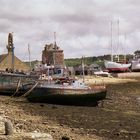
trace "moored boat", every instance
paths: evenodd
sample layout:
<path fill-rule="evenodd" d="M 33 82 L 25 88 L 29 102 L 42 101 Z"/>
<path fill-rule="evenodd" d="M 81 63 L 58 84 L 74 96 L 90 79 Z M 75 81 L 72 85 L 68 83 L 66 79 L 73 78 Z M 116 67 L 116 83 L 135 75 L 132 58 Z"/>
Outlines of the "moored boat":
<path fill-rule="evenodd" d="M 134 59 L 131 61 L 132 65 L 131 67 L 131 71 L 140 71 L 140 58 L 135 58 L 137 59 Z"/>
<path fill-rule="evenodd" d="M 108 71 L 109 69 L 109 72 L 124 72 L 129 71 L 129 69 L 131 65 L 131 63 L 126 64 L 124 63 L 119 63 L 111 61 L 105 61 L 105 66 Z"/>
<path fill-rule="evenodd" d="M 111 20 L 111 35 L 110 33 L 111 37 L 110 35 L 111 39 L 110 41 L 111 51 L 111 60 L 109 61 L 105 60 L 104 65 L 105 63 L 105 67 L 108 71 L 109 69 L 109 72 L 124 72 L 129 71 L 129 69 L 131 65 L 131 63 L 126 64 L 128 63 L 124 63 L 125 62 L 126 62 L 126 55 L 124 55 L 124 60 L 122 61 L 125 61 L 123 63 L 121 62 L 122 60 L 120 62 L 120 54 L 119 56 L 120 52 L 119 51 L 115 50 L 115 54 L 118 54 L 114 56 L 117 58 L 117 61 L 114 61 L 114 57 L 113 52 L 114 49 L 112 39 L 113 38 L 112 34 L 113 36 L 112 27 L 113 22 Z M 117 49 L 119 50 L 120 46 L 118 45 L 120 45 L 119 38 L 119 32 L 120 34 L 119 27 L 119 18 L 117 22 L 118 30 L 117 40 L 118 39 L 117 45 Z"/>
<path fill-rule="evenodd" d="M 9 96 L 17 94 L 18 96 L 23 94 L 30 89 L 29 88 L 34 85 L 36 80 L 39 77 L 24 74 L 22 73 L 13 73 L 1 72 L 0 75 L 0 95 L 7 95 Z M 30 86 L 27 86 L 28 85 Z"/>

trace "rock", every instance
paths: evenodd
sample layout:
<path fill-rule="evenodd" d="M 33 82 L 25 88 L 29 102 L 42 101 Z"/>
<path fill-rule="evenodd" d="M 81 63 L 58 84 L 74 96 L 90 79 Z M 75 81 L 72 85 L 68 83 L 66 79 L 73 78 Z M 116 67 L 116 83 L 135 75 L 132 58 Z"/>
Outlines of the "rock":
<path fill-rule="evenodd" d="M 138 96 L 137 101 L 140 106 L 140 97 L 139 98 Z"/>
<path fill-rule="evenodd" d="M 4 122 L 0 121 L 0 135 L 3 134 L 5 134 L 5 126 Z"/>
<path fill-rule="evenodd" d="M 67 136 L 62 136 L 61 140 L 69 140 L 71 139 Z"/>
<path fill-rule="evenodd" d="M 21 134 L 20 138 L 21 136 L 23 139 L 36 140 L 53 140 L 52 136 L 51 135 L 46 133 L 33 132 L 31 133 L 25 133 Z"/>
<path fill-rule="evenodd" d="M 13 126 L 12 122 L 8 119 L 1 117 L 0 118 L 0 134 L 11 135 L 13 134 Z"/>
<path fill-rule="evenodd" d="M 10 120 L 5 119 L 5 134 L 8 135 L 12 135 L 13 133 L 13 125 Z"/>
<path fill-rule="evenodd" d="M 52 136 L 51 135 L 46 133 L 41 133 L 34 132 L 30 133 L 16 133 L 12 135 L 0 135 L 0 140 L 53 140 Z"/>
<path fill-rule="evenodd" d="M 11 140 L 6 136 L 5 135 L 0 135 L 0 140 Z M 12 139 L 11 139 L 12 140 Z"/>
<path fill-rule="evenodd" d="M 110 131 L 106 129 L 102 129 L 98 132 L 100 133 L 103 134 L 101 133 L 107 134 L 105 133 L 110 133 Z"/>

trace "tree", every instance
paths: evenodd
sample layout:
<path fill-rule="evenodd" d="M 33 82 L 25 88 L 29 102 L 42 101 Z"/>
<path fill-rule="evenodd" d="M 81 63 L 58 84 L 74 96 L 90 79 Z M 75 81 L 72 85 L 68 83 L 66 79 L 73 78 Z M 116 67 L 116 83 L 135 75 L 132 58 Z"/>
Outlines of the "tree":
<path fill-rule="evenodd" d="M 135 56 L 136 57 L 138 57 L 136 58 L 140 57 L 140 50 L 138 50 L 134 52 Z"/>

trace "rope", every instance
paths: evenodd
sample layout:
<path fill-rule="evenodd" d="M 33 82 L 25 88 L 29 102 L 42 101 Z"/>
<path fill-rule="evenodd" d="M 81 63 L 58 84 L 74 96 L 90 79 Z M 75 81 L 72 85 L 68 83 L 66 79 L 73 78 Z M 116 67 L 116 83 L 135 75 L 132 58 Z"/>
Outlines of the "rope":
<path fill-rule="evenodd" d="M 10 97 L 14 97 L 19 90 L 20 85 L 21 81 L 22 80 L 19 80 L 17 86 L 16 90 L 12 96 Z"/>
<path fill-rule="evenodd" d="M 22 97 L 26 97 L 28 95 L 33 91 L 31 90 L 35 90 L 33 89 L 38 85 L 38 81 L 32 88 L 22 95 Z"/>

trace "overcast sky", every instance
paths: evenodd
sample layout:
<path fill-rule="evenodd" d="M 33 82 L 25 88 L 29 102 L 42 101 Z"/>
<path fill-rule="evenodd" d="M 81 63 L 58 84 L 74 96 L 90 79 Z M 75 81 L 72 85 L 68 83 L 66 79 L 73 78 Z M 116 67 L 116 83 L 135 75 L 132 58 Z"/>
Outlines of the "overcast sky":
<path fill-rule="evenodd" d="M 112 45 L 114 49 L 114 52 L 123 53 L 128 53 L 132 54 L 136 50 L 140 49 L 140 20 L 139 16 L 140 12 L 140 0 L 23 0 L 0 0 L 0 54 L 7 53 L 6 47 L 8 35 L 9 32 L 13 32 L 14 37 L 14 41 L 15 51 L 16 56 L 23 60 L 28 60 L 28 43 L 30 44 L 31 58 L 33 60 L 41 60 L 41 55 L 44 48 L 45 44 L 49 44 L 54 42 L 54 32 L 56 32 L 56 38 L 57 44 L 60 48 L 64 50 L 64 58 L 72 58 L 86 56 L 95 56 L 107 54 L 111 53 L 111 34 L 111 20 L 112 22 Z"/>

